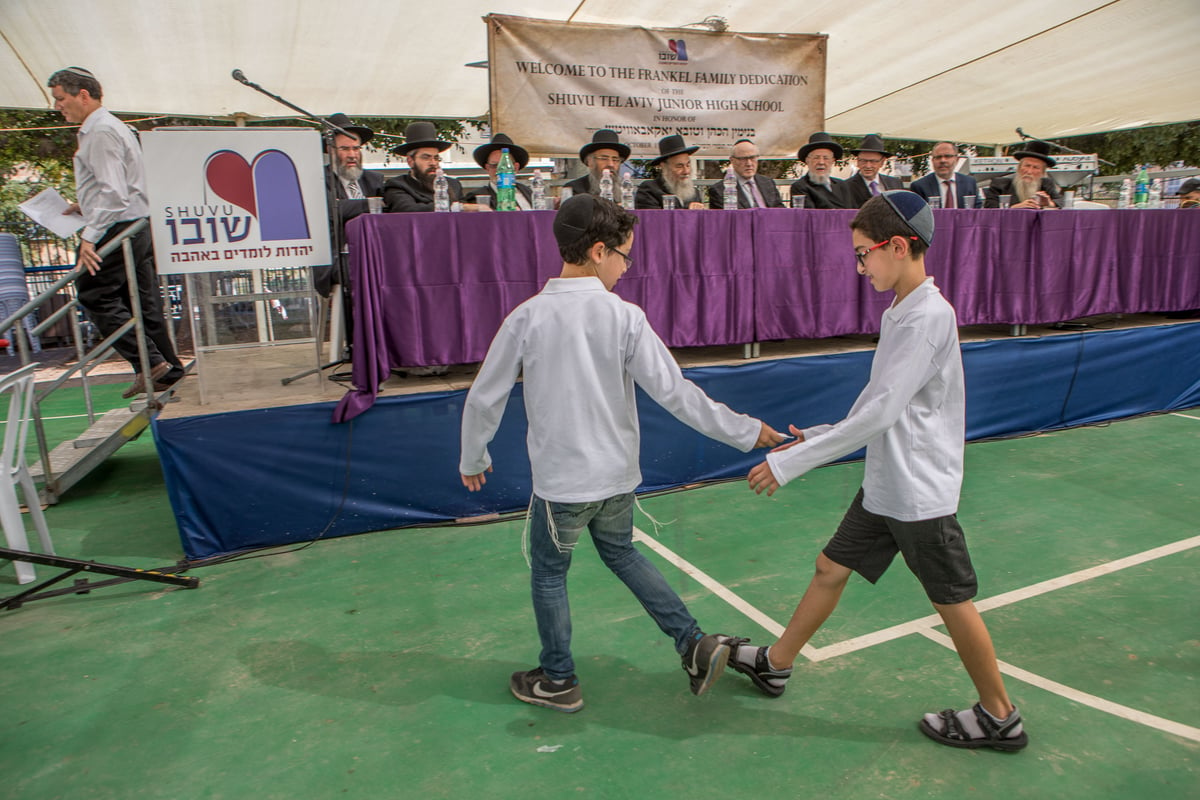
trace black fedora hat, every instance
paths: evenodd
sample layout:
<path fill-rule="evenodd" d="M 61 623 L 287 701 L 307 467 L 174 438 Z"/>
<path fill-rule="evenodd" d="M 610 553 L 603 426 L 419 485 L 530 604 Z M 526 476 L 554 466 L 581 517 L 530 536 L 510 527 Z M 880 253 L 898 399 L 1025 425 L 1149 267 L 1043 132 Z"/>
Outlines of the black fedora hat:
<path fill-rule="evenodd" d="M 496 133 L 492 138 L 491 142 L 477 147 L 473 152 L 474 159 L 478 165 L 484 168 L 491 153 L 507 148 L 516 163 L 518 169 L 524 168 L 529 163 L 529 155 L 526 149 L 514 144 L 509 136 L 503 133 Z"/>
<path fill-rule="evenodd" d="M 1029 157 L 1039 159 L 1045 162 L 1048 167 L 1055 167 L 1056 161 L 1049 155 L 1050 147 L 1046 142 L 1039 140 L 1031 140 L 1024 144 L 1024 149 L 1013 152 L 1011 156 L 1019 161 L 1023 158 Z"/>
<path fill-rule="evenodd" d="M 886 158 L 890 157 L 894 154 L 888 151 L 884 147 L 882 138 L 877 134 L 868 134 L 863 139 L 859 147 L 851 152 L 856 155 L 862 152 L 873 152 L 881 154 Z"/>
<path fill-rule="evenodd" d="M 690 154 L 699 150 L 699 146 L 687 147 L 684 138 L 680 135 L 670 135 L 659 140 L 658 145 L 660 153 L 659 156 L 649 162 L 649 166 L 654 166 L 673 156 L 681 154 Z"/>
<path fill-rule="evenodd" d="M 810 135 L 809 142 L 800 148 L 797 155 L 800 161 L 804 161 L 813 150 L 820 149 L 827 149 L 833 152 L 835 159 L 841 159 L 844 154 L 842 146 L 833 140 L 827 132 L 819 131 Z"/>
<path fill-rule="evenodd" d="M 437 130 L 433 123 L 426 121 L 419 121 L 408 124 L 405 131 L 405 142 L 391 150 L 394 154 L 406 155 L 413 150 L 430 147 L 435 148 L 440 152 L 452 147 L 452 143 L 437 139 Z"/>
<path fill-rule="evenodd" d="M 354 124 L 344 113 L 338 112 L 331 115 L 327 118 L 328 122 L 358 137 L 360 144 L 366 144 L 373 136 L 373 131 L 367 127 Z"/>
<path fill-rule="evenodd" d="M 617 132 L 607 129 L 599 129 L 594 133 L 592 141 L 580 150 L 579 157 L 581 161 L 585 161 L 587 155 L 599 149 L 611 149 L 617 152 L 622 159 L 628 158 L 631 151 L 630 147 L 620 142 Z"/>

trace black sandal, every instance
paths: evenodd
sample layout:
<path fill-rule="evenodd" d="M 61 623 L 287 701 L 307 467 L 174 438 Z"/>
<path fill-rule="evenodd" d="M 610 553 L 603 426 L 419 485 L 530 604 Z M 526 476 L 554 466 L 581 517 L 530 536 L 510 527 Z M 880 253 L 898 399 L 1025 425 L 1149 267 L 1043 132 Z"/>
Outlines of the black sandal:
<path fill-rule="evenodd" d="M 922 732 L 931 739 L 952 747 L 973 749 L 987 747 L 1003 751 L 1014 752 L 1023 749 L 1028 743 L 1028 736 L 1024 731 L 1012 737 L 1008 734 L 1021 722 L 1021 718 L 1015 707 L 1013 712 L 1003 723 L 999 723 L 977 703 L 972 707 L 984 736 L 973 739 L 963 728 L 954 710 L 948 709 L 941 711 L 938 716 L 944 724 L 944 730 L 939 732 L 923 718 L 918 724 Z"/>

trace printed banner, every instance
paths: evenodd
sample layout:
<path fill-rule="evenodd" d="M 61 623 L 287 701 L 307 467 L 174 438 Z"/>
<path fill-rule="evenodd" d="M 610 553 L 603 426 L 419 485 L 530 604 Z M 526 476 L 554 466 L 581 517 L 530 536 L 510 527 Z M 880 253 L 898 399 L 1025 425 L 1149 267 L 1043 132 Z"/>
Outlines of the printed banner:
<path fill-rule="evenodd" d="M 141 134 L 157 269 L 162 274 L 318 266 L 331 264 L 321 140 L 318 131 L 298 128 L 162 128 Z"/>
<path fill-rule="evenodd" d="M 503 132 L 536 155 L 575 156 L 599 128 L 616 130 L 635 158 L 657 157 L 659 138 L 675 134 L 700 147 L 699 156 L 724 157 L 738 139 L 753 139 L 764 157 L 792 157 L 810 133 L 824 128 L 826 35 L 721 33 L 549 21 L 491 14 L 484 19 L 488 26 L 492 130 Z"/>

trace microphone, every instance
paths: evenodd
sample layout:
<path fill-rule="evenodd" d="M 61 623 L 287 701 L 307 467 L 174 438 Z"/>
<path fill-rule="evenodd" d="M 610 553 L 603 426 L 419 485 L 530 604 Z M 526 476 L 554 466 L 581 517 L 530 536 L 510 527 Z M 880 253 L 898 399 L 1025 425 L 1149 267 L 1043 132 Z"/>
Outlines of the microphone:
<path fill-rule="evenodd" d="M 1026 139 L 1031 138 L 1025 134 L 1021 127 L 1017 127 L 1015 131 L 1022 139 Z"/>
<path fill-rule="evenodd" d="M 234 69 L 231 74 L 231 77 L 235 80 L 246 85 L 251 85 L 251 83 L 245 76 L 241 69 Z"/>

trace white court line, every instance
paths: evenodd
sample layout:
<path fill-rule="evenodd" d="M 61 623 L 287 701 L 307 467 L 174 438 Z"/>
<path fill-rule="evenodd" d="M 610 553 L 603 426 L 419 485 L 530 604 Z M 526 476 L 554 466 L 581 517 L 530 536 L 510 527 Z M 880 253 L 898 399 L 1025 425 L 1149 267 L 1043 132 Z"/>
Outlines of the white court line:
<path fill-rule="evenodd" d="M 979 601 L 975 604 L 980 611 L 997 608 L 1052 591 L 1200 546 L 1200 535 L 1147 551 Z M 1187 739 L 1200 742 L 1200 730 L 1096 697 L 998 660 L 1001 672 L 1024 682 L 1097 710 Z M 914 633 L 919 634 L 953 650 L 953 643 L 948 636 L 932 629 L 942 623 L 940 615 L 935 614 L 821 648 L 805 645 L 800 654 L 815 662 L 839 656 Z M 777 638 L 783 633 L 783 627 L 726 587 L 652 537 L 634 527 L 634 541 L 640 541 Z"/>
<path fill-rule="evenodd" d="M 1200 421 L 1200 417 L 1197 417 L 1186 414 L 1175 412 L 1171 412 L 1171 415 L 1198 421 Z"/>
<path fill-rule="evenodd" d="M 769 633 L 777 638 L 784 632 L 784 627 L 756 608 L 725 586 L 662 544 L 656 539 L 635 527 L 633 540 L 641 542 L 757 624 Z M 809 644 L 802 649 L 801 654 L 810 657 L 813 649 Z"/>
<path fill-rule="evenodd" d="M 1188 726 L 1097 697 L 1017 667 L 1002 661 L 998 661 L 1000 672 L 1029 684 L 1088 707 L 1189 740 L 1200 742 L 1200 729 Z M 937 631 L 927 629 L 918 632 L 923 636 L 953 651 L 955 647 L 950 637 Z"/>
<path fill-rule="evenodd" d="M 1200 535 L 1136 554 L 988 598 L 976 601 L 976 607 L 982 612 L 1013 604 L 1052 591 L 1070 586 L 1153 560 L 1200 546 Z M 821 648 L 817 648 L 810 657 L 815 661 L 825 660 L 926 630 L 942 624 L 940 616 L 933 614 L 924 617 Z"/>

